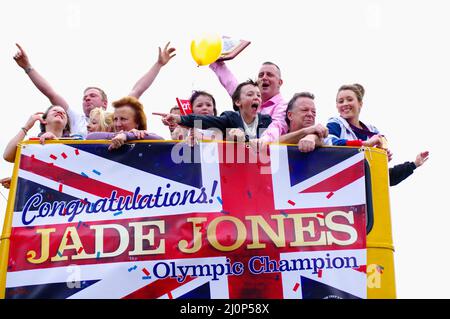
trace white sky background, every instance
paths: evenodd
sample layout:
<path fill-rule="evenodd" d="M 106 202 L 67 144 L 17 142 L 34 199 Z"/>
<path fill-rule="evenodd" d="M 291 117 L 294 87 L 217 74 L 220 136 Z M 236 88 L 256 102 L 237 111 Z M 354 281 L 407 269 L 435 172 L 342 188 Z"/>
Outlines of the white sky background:
<path fill-rule="evenodd" d="M 168 138 L 168 129 L 161 124 L 159 118 L 150 115 L 151 111 L 165 112 L 175 104 L 175 97 L 188 98 L 192 89 L 203 89 L 214 94 L 220 112 L 231 109 L 231 100 L 208 67 L 196 67 L 190 53 L 190 42 L 195 36 L 208 31 L 253 41 L 251 45 L 228 65 L 240 81 L 256 77 L 260 64 L 265 61 L 273 61 L 281 67 L 283 81 L 282 94 L 287 101 L 296 92 L 307 90 L 315 94 L 319 122 L 325 124 L 327 119 L 336 114 L 335 97 L 339 85 L 358 82 L 364 85 L 366 92 L 361 121 L 374 124 L 387 136 L 394 158 L 389 166 L 413 159 L 420 150 L 430 150 L 430 159 L 407 180 L 390 189 L 395 257 L 397 293 L 399 298 L 448 298 L 450 280 L 445 267 L 450 262 L 449 237 L 450 212 L 444 199 L 448 196 L 448 129 L 449 105 L 448 94 L 450 67 L 450 51 L 448 41 L 450 4 L 446 0 L 398 1 L 353 0 L 341 1 L 269 1 L 265 0 L 249 1 L 108 1 L 8 0 L 0 2 L 0 74 L 3 115 L 0 138 L 1 151 L 33 112 L 42 111 L 50 104 L 12 59 L 16 51 L 15 42 L 20 43 L 28 53 L 32 64 L 68 102 L 81 111 L 82 90 L 88 86 L 100 86 L 107 92 L 110 102 L 125 96 L 136 82 L 153 64 L 157 57 L 157 47 L 162 46 L 169 40 L 177 49 L 177 56 L 164 67 L 156 80 L 141 98 L 147 112 L 150 130 Z M 12 164 L 0 161 L 0 177 L 10 176 Z M 6 200 L 0 197 L 0 227 L 6 210 Z M 2 187 L 0 192 L 7 197 L 9 193 Z M 31 134 L 38 131 L 37 123 Z"/>

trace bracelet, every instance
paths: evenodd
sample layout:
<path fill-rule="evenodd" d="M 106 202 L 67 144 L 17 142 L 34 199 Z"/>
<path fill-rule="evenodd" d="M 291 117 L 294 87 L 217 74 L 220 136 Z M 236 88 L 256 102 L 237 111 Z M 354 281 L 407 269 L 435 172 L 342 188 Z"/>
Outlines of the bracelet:
<path fill-rule="evenodd" d="M 21 128 L 21 129 L 25 134 L 26 136 L 28 132 L 28 131 L 29 130 L 24 127 Z"/>
<path fill-rule="evenodd" d="M 32 67 L 28 67 L 24 69 L 26 74 L 28 74 L 34 69 Z"/>

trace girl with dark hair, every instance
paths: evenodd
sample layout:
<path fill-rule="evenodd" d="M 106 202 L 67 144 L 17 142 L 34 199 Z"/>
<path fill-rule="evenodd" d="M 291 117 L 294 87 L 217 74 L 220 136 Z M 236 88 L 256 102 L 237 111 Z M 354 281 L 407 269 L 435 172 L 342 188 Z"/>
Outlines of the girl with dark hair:
<path fill-rule="evenodd" d="M 36 121 L 40 121 L 40 127 L 41 131 L 38 136 L 42 145 L 45 140 L 58 139 L 66 137 L 70 137 L 70 122 L 65 109 L 60 106 L 51 105 L 45 112 L 38 112 L 32 115 L 16 136 L 12 138 L 6 147 L 3 156 L 6 161 L 10 162 L 14 162 L 17 148 L 17 145 L 24 139 L 28 132 L 34 125 Z"/>

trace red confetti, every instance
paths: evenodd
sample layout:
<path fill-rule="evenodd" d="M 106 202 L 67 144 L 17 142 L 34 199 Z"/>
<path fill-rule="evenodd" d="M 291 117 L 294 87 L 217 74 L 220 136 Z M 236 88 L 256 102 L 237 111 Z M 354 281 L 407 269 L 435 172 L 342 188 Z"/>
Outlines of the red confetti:
<path fill-rule="evenodd" d="M 79 150 L 77 149 L 75 149 L 75 154 L 78 155 L 79 155 Z"/>
<path fill-rule="evenodd" d="M 298 289 L 300 285 L 299 283 L 296 283 L 293 289 L 293 290 L 295 293 Z"/>
<path fill-rule="evenodd" d="M 288 203 L 293 206 L 297 205 L 294 203 L 296 202 L 294 202 L 290 200 L 288 200 Z"/>
<path fill-rule="evenodd" d="M 55 155 L 51 154 L 50 157 L 51 158 L 54 160 L 57 160 L 57 157 Z"/>
<path fill-rule="evenodd" d="M 334 192 L 330 192 L 326 197 L 327 199 L 331 198 L 334 194 Z"/>
<path fill-rule="evenodd" d="M 169 293 L 168 291 L 168 295 L 169 299 L 173 299 L 173 297 L 170 291 Z"/>
<path fill-rule="evenodd" d="M 322 218 L 323 220 L 324 216 L 323 214 L 318 214 L 316 215 L 318 218 Z"/>
<path fill-rule="evenodd" d="M 59 192 L 62 192 L 63 185 L 61 184 L 59 184 Z"/>
<path fill-rule="evenodd" d="M 61 156 L 65 159 L 67 158 L 67 156 L 64 152 L 60 154 L 62 155 Z"/>
<path fill-rule="evenodd" d="M 32 161 L 33 160 L 35 160 L 35 155 L 33 153 L 31 156 Z"/>
<path fill-rule="evenodd" d="M 146 274 L 144 275 L 149 276 L 150 275 L 149 271 L 145 268 L 142 269 L 142 271 Z"/>
<path fill-rule="evenodd" d="M 319 269 L 318 272 L 318 278 L 322 278 L 322 269 Z"/>
<path fill-rule="evenodd" d="M 367 273 L 365 272 L 367 272 L 366 265 L 362 265 L 357 268 L 352 268 L 355 270 L 359 272 Z"/>
<path fill-rule="evenodd" d="M 80 254 L 83 250 L 84 248 L 82 246 L 78 249 L 77 253 Z"/>

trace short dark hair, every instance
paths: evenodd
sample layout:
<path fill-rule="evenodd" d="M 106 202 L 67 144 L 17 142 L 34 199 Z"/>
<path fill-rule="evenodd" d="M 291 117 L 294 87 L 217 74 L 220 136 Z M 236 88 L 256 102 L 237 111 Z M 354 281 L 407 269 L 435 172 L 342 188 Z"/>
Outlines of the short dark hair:
<path fill-rule="evenodd" d="M 102 99 L 103 101 L 107 101 L 107 96 L 105 92 L 101 89 L 100 88 L 91 86 L 92 87 L 87 87 L 83 92 L 83 94 L 87 93 L 85 92 L 91 89 L 95 89 L 95 90 L 99 91 L 100 95 L 101 93 Z"/>
<path fill-rule="evenodd" d="M 281 70 L 278 65 L 272 62 L 268 61 L 265 62 L 261 64 L 264 65 L 270 65 L 275 66 L 275 67 L 279 72 L 280 78 L 281 76 Z"/>
<path fill-rule="evenodd" d="M 287 125 L 290 126 L 290 121 L 287 115 L 288 112 L 291 111 L 297 99 L 301 97 L 309 98 L 313 100 L 314 100 L 315 97 L 314 94 L 306 91 L 305 92 L 295 93 L 288 103 L 286 110 L 285 120 Z"/>
<path fill-rule="evenodd" d="M 193 107 L 195 100 L 200 96 L 206 96 L 210 97 L 213 103 L 213 112 L 214 116 L 217 116 L 217 113 L 216 102 L 212 94 L 209 93 L 205 91 L 200 91 L 194 90 L 189 100 L 192 107 Z"/>
<path fill-rule="evenodd" d="M 240 98 L 240 96 L 242 88 L 243 87 L 246 85 L 252 85 L 256 87 L 258 87 L 258 83 L 251 79 L 248 79 L 248 80 L 239 84 L 236 88 L 234 92 L 231 97 L 232 97 L 233 106 L 233 110 L 238 111 L 239 109 L 239 108 L 236 104 L 236 100 L 237 102 Z"/>
<path fill-rule="evenodd" d="M 169 113 L 173 113 L 171 112 L 177 110 L 179 111 L 179 107 L 177 106 L 173 106 L 169 111 Z"/>

